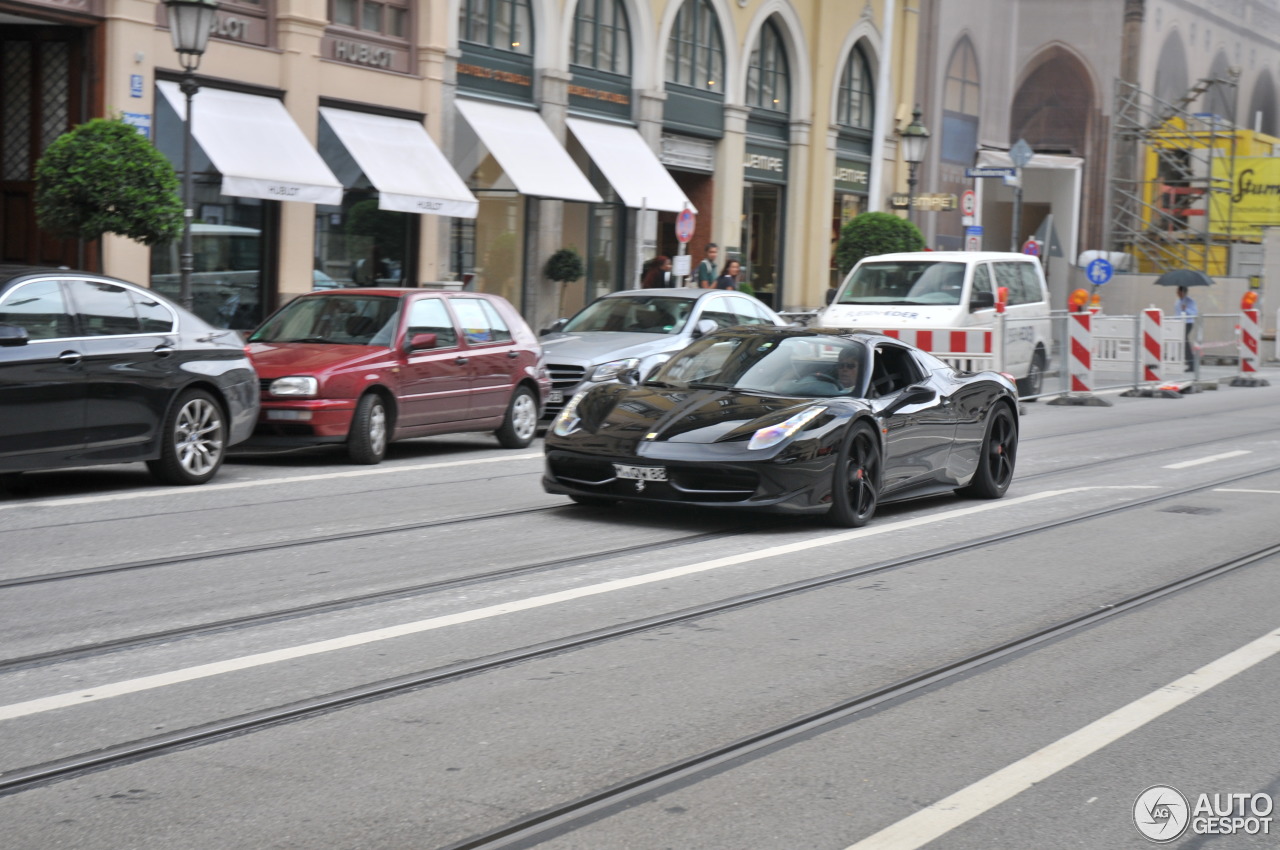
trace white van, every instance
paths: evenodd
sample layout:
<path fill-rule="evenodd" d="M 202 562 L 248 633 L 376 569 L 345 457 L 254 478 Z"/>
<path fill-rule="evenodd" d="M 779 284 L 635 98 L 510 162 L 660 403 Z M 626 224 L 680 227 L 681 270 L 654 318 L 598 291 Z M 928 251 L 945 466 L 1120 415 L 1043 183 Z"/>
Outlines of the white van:
<path fill-rule="evenodd" d="M 1007 289 L 1004 370 L 1017 377 L 1021 396 L 1040 394 L 1051 341 L 1048 294 L 1039 260 L 1025 254 L 997 252 L 912 252 L 865 257 L 855 266 L 837 290 L 830 304 L 820 311 L 814 324 L 826 328 L 921 329 L 994 328 L 996 295 L 1000 287 Z"/>

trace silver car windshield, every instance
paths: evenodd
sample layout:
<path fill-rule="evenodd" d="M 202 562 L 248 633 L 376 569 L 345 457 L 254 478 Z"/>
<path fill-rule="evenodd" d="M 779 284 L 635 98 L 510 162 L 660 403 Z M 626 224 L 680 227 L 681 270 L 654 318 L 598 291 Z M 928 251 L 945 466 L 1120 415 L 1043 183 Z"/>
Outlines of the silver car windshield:
<path fill-rule="evenodd" d="M 960 305 L 964 282 L 965 264 L 954 262 L 920 261 L 873 262 L 861 264 L 842 288 L 836 303 L 845 304 L 948 305 Z"/>
<path fill-rule="evenodd" d="M 662 334 L 678 334 L 684 326 L 693 308 L 695 302 L 691 299 L 656 296 L 642 297 L 603 298 L 589 305 L 572 318 L 562 330 L 567 333 L 596 332 L 616 332 Z"/>

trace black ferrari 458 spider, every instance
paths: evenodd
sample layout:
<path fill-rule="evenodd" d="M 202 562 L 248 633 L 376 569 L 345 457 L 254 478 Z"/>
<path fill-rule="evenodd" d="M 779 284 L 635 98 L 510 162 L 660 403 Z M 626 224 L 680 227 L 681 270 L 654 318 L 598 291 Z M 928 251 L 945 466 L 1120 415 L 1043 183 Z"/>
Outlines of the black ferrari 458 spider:
<path fill-rule="evenodd" d="M 599 385 L 572 398 L 547 432 L 544 489 L 584 504 L 602 505 L 624 500 L 755 508 L 802 513 L 825 513 L 839 526 L 857 527 L 867 523 L 880 503 L 953 490 L 979 498 L 1003 497 L 1013 478 L 1018 440 L 1018 411 L 1015 386 L 1008 377 L 994 372 L 962 373 L 919 349 L 875 332 L 840 333 L 756 326 L 732 328 L 707 335 L 673 357 L 646 381 L 633 373 L 614 384 Z"/>

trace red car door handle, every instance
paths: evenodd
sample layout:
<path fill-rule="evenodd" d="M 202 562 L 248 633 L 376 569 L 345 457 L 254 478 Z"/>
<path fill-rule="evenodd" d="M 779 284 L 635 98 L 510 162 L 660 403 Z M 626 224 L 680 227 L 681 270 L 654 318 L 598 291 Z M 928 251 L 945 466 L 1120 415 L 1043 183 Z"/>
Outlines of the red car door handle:
<path fill-rule="evenodd" d="M 463 365 L 469 362 L 467 357 L 457 356 L 454 361 L 458 365 Z"/>
<path fill-rule="evenodd" d="M 516 350 L 511 350 L 507 352 L 508 358 L 514 359 L 519 358 L 520 352 Z"/>

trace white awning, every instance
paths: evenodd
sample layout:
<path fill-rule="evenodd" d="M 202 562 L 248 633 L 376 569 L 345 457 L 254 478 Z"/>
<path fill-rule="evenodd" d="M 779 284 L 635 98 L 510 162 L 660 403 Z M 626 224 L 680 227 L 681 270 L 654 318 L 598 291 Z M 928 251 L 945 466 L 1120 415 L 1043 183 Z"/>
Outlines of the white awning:
<path fill-rule="evenodd" d="M 602 199 L 535 111 L 486 102 L 458 99 L 457 108 L 521 194 L 530 196 L 599 203 Z"/>
<path fill-rule="evenodd" d="M 379 192 L 379 208 L 394 211 L 476 218 L 479 203 L 419 122 L 410 120 L 321 106 L 319 111 L 368 179 Z"/>
<path fill-rule="evenodd" d="M 337 205 L 342 201 L 343 187 L 278 99 L 203 86 L 194 96 L 192 132 L 195 140 L 222 176 L 222 193 L 231 196 Z M 185 100 L 176 82 L 158 81 L 157 86 L 182 121 L 186 119 Z"/>
<path fill-rule="evenodd" d="M 1071 156 L 1044 154 L 1036 153 L 1028 163 L 1026 167 L 1030 169 L 1080 169 L 1083 165 L 1083 158 Z M 1013 163 L 1008 153 L 1004 151 L 984 149 L 979 149 L 977 160 L 977 167 L 1012 167 Z"/>
<path fill-rule="evenodd" d="M 645 208 L 678 213 L 687 207 L 696 213 L 695 209 L 678 185 L 635 128 L 627 126 L 575 118 L 567 118 L 568 126 L 628 208 Z"/>

